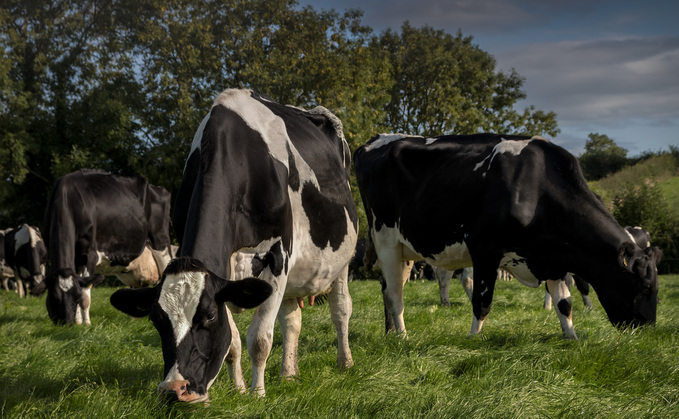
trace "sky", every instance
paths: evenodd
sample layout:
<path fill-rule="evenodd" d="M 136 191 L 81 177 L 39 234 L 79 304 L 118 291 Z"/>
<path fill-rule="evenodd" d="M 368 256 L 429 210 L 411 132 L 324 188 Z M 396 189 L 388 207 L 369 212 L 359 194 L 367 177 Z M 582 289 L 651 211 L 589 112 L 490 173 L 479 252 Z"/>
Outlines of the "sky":
<path fill-rule="evenodd" d="M 496 70 L 507 72 L 513 68 L 525 79 L 523 87 L 527 97 L 515 106 L 520 111 L 533 104 L 538 110 L 555 112 L 561 132 L 551 140 L 577 155 L 582 155 L 589 133 L 605 134 L 627 150 L 629 158 L 645 152 L 668 151 L 670 145 L 679 146 L 679 1 L 673 0 L 428 0 L 299 0 L 300 5 L 310 5 L 318 10 L 334 9 L 341 13 L 347 9 L 360 9 L 364 12 L 362 23 L 371 27 L 377 35 L 389 27 L 398 31 L 406 19 L 414 27 L 429 26 L 455 35 L 459 29 L 464 36 L 471 36 L 478 47 L 494 56 L 497 63 Z"/>

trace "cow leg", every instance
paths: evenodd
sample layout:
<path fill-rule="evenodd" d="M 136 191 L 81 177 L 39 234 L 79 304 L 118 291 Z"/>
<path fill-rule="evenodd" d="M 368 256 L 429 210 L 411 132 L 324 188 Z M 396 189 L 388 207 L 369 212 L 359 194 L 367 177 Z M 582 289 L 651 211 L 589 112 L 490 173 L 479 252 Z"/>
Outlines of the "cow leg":
<path fill-rule="evenodd" d="M 552 297 L 553 302 L 556 307 L 556 312 L 560 322 L 562 330 L 566 339 L 577 339 L 572 322 L 572 309 L 570 292 L 564 280 L 547 280 L 548 289 Z"/>
<path fill-rule="evenodd" d="M 89 286 L 82 289 L 82 295 L 80 307 L 82 311 L 81 323 L 84 322 L 85 325 L 91 325 L 90 316 L 89 312 L 91 303 L 91 293 L 93 287 Z M 76 323 L 80 324 L 78 323 L 76 319 Z"/>
<path fill-rule="evenodd" d="M 590 297 L 589 298 L 590 287 L 589 283 L 577 275 L 573 275 L 573 279 L 578 290 L 581 294 L 583 302 L 586 308 L 593 309 L 593 306 Z"/>
<path fill-rule="evenodd" d="M 281 306 L 286 283 L 286 278 L 280 278 L 277 280 L 271 281 L 276 291 L 261 305 L 256 309 L 253 319 L 247 331 L 247 346 L 252 365 L 252 376 L 251 391 L 255 394 L 265 396 L 265 390 L 264 383 L 266 362 L 270 353 L 272 345 L 275 321 L 278 311 Z"/>
<path fill-rule="evenodd" d="M 347 271 L 345 271 L 336 281 L 328 297 L 330 308 L 332 321 L 336 329 L 338 349 L 337 362 L 338 369 L 345 369 L 353 366 L 353 361 L 349 345 L 349 320 L 353 309 L 352 300 L 348 290 Z"/>
<path fill-rule="evenodd" d="M 281 365 L 281 376 L 287 378 L 299 375 L 298 362 L 298 341 L 301 329 L 302 314 L 296 298 L 282 299 L 280 308 L 278 312 L 278 320 L 280 325 L 283 341 L 283 357 Z"/>
<path fill-rule="evenodd" d="M 385 334 L 396 330 L 393 318 L 389 309 L 389 305 L 388 300 L 386 293 L 386 289 L 387 285 L 386 281 L 383 275 L 380 275 L 379 280 L 381 287 L 382 294 L 385 319 Z"/>
<path fill-rule="evenodd" d="M 549 287 L 547 282 L 545 282 L 545 289 L 543 307 L 544 310 L 551 310 L 552 308 L 552 298 L 549 291 Z"/>
<path fill-rule="evenodd" d="M 472 336 L 477 335 L 481 331 L 484 321 L 491 309 L 494 291 L 495 283 L 497 279 L 497 265 L 488 263 L 479 264 L 475 262 L 474 266 L 472 299 L 473 315 L 472 324 L 470 332 Z"/>
<path fill-rule="evenodd" d="M 242 346 L 239 332 L 232 315 L 231 311 L 226 307 L 226 312 L 231 333 L 231 342 L 225 360 L 229 376 L 238 390 L 242 392 L 246 391 L 246 386 L 241 365 L 241 360 Z"/>
<path fill-rule="evenodd" d="M 448 271 L 441 268 L 435 268 L 435 273 L 437 280 L 439 289 L 440 299 L 441 305 L 446 307 L 450 306 L 449 293 L 449 289 L 452 276 L 452 273 Z"/>
<path fill-rule="evenodd" d="M 383 297 L 385 305 L 385 314 L 389 313 L 385 320 L 385 328 L 387 332 L 394 331 L 407 335 L 403 317 L 404 308 L 403 297 L 403 288 L 412 267 L 412 262 L 401 261 L 399 256 L 398 258 L 390 257 L 380 258 L 382 269 L 385 282 L 383 289 Z"/>
<path fill-rule="evenodd" d="M 80 304 L 76 308 L 76 324 L 81 324 L 84 322 L 87 326 L 91 325 L 89 309 L 90 311 L 92 285 L 82 287 L 82 296 Z M 81 269 L 81 275 L 83 278 L 87 278 L 94 274 L 98 257 L 95 251 L 90 251 L 88 255 L 88 261 L 86 266 Z M 79 311 L 82 311 L 82 316 L 79 316 Z"/>
<path fill-rule="evenodd" d="M 15 277 L 15 278 L 17 290 L 19 295 L 19 298 L 24 298 L 25 294 L 24 282 L 22 278 L 18 276 Z"/>
<path fill-rule="evenodd" d="M 474 285 L 473 282 L 473 275 L 468 275 L 468 272 L 465 268 L 460 275 L 459 281 L 463 288 L 469 300 L 472 301 Z"/>

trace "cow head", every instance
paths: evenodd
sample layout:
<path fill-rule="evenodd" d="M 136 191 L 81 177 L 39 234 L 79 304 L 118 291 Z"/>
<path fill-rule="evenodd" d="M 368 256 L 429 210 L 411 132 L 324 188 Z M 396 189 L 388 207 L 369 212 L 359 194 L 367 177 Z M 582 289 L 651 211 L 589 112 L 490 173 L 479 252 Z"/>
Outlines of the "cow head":
<path fill-rule="evenodd" d="M 63 271 L 48 275 L 45 280 L 38 284 L 31 290 L 31 294 L 36 295 L 40 295 L 47 290 L 46 305 L 49 317 L 55 324 L 60 325 L 64 324 L 69 325 L 76 323 L 78 308 L 82 306 L 83 288 L 98 284 L 104 280 L 103 275 L 97 275 L 89 277 L 82 277 L 73 273 L 71 270 L 63 270 Z"/>
<path fill-rule="evenodd" d="M 155 288 L 133 289 L 121 289 L 112 294 L 110 301 L 113 306 L 127 314 L 137 317 L 149 316 L 161 336 L 165 379 L 159 386 L 159 392 L 173 400 L 192 402 L 207 401 L 208 390 L 221 368 L 231 343 L 231 332 L 225 306 L 227 302 L 243 308 L 254 308 L 266 300 L 274 292 L 270 284 L 255 278 L 248 278 L 238 281 L 229 281 L 210 272 L 199 260 L 185 257 L 172 260 L 165 270 L 160 283 Z"/>
<path fill-rule="evenodd" d="M 623 244 L 619 250 L 618 264 L 620 269 L 619 274 L 600 278 L 602 280 L 592 282 L 600 301 L 613 325 L 622 327 L 654 324 L 656 319 L 658 283 L 656 266 L 662 256 L 662 252 L 656 247 L 649 247 L 643 250 L 633 243 L 629 242 Z"/>

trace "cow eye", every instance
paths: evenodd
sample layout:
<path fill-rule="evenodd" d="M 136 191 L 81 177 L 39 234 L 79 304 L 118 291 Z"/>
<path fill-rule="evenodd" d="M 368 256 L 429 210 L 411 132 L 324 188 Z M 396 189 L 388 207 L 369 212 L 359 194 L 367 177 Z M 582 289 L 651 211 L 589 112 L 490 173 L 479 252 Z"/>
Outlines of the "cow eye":
<path fill-rule="evenodd" d="M 210 322 L 214 321 L 216 318 L 216 312 L 209 312 L 206 317 L 207 321 Z"/>

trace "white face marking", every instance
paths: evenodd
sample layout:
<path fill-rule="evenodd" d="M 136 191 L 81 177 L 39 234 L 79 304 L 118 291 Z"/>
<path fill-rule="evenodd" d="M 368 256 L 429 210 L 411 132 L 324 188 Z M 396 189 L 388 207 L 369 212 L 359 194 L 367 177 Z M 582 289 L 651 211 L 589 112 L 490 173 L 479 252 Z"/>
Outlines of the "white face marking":
<path fill-rule="evenodd" d="M 192 321 L 198 306 L 202 292 L 205 286 L 205 273 L 201 272 L 182 272 L 178 274 L 168 275 L 163 283 L 159 300 L 159 305 L 169 317 L 172 324 L 176 343 L 178 345 L 190 330 Z"/>
<path fill-rule="evenodd" d="M 491 160 L 488 163 L 488 167 L 482 176 L 485 177 L 488 170 L 489 170 L 496 155 L 508 153 L 514 156 L 519 155 L 522 151 L 533 139 L 523 140 L 509 140 L 501 139 L 500 143 L 495 146 L 489 155 L 476 165 L 473 170 L 475 171 L 481 168 L 487 160 Z"/>
<path fill-rule="evenodd" d="M 73 277 L 71 276 L 64 278 L 60 276 L 58 276 L 58 285 L 61 290 L 65 292 L 67 292 L 74 287 L 74 284 Z"/>
<path fill-rule="evenodd" d="M 165 388 L 168 383 L 178 381 L 186 381 L 182 374 L 178 371 L 178 365 L 175 361 L 175 363 L 169 371 L 164 380 L 164 381 L 159 384 L 158 388 L 158 392 L 162 392 Z"/>
<path fill-rule="evenodd" d="M 389 144 L 395 141 L 398 141 L 407 138 L 422 138 L 424 137 L 412 136 L 407 136 L 403 134 L 397 134 L 379 134 L 378 138 L 367 146 L 365 148 L 366 151 L 370 151 L 381 147 Z"/>

